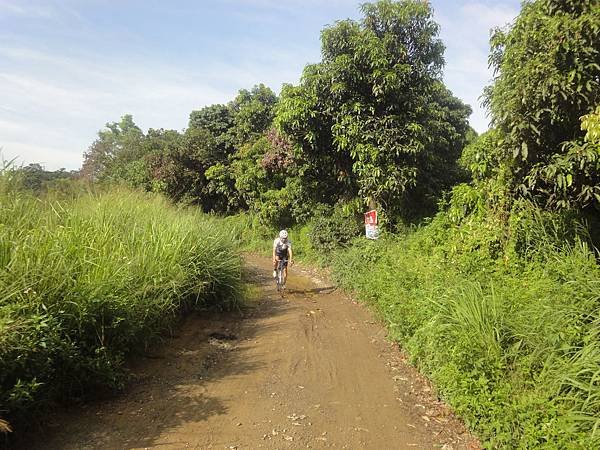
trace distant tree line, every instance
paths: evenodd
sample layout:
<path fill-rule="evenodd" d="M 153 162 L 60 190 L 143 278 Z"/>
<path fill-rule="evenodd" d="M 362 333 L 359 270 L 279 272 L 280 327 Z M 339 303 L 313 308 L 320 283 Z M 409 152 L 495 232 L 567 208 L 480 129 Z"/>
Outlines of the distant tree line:
<path fill-rule="evenodd" d="M 21 187 L 27 190 L 39 193 L 50 187 L 54 187 L 61 182 L 78 178 L 80 172 L 75 170 L 69 171 L 63 168 L 54 171 L 45 169 L 41 164 L 35 163 L 13 169 L 15 174 Z"/>
<path fill-rule="evenodd" d="M 250 210 L 265 223 L 284 225 L 300 223 L 325 210 L 343 211 L 346 215 L 356 214 L 368 207 L 377 207 L 388 224 L 414 221 L 434 213 L 445 193 L 460 183 L 469 183 L 471 208 L 481 197 L 505 207 L 514 198 L 526 198 L 547 208 L 568 208 L 596 212 L 600 202 L 600 155 L 597 130 L 600 99 L 599 12 L 594 2 L 541 0 L 527 2 L 512 26 L 492 34 L 490 64 L 497 76 L 483 96 L 491 114 L 493 129 L 478 138 L 467 122 L 472 109 L 450 93 L 442 80 L 444 46 L 429 3 L 415 0 L 382 0 L 361 6 L 362 20 L 340 20 L 321 31 L 322 60 L 306 66 L 298 85 L 284 85 L 279 96 L 262 84 L 241 92 L 229 104 L 208 106 L 192 112 L 184 132 L 153 128 L 144 134 L 129 115 L 106 126 L 86 153 L 81 175 L 90 180 L 124 182 L 139 188 L 163 193 L 176 201 L 198 205 L 202 210 L 227 213 Z"/>
<path fill-rule="evenodd" d="M 211 105 L 191 113 L 188 126 L 183 132 L 160 129 L 143 133 L 130 116 L 125 116 L 118 122 L 108 124 L 85 154 L 82 175 L 96 181 L 123 181 L 138 187 L 163 193 L 175 200 L 196 204 L 206 211 L 229 212 L 248 210 L 255 212 L 264 222 L 285 225 L 304 221 L 316 210 L 339 206 L 356 213 L 369 205 L 379 207 L 393 221 L 413 219 L 433 212 L 442 193 L 466 177 L 457 162 L 463 147 L 474 134 L 466 121 L 472 110 L 451 94 L 442 81 L 444 47 L 438 36 L 439 30 L 428 5 L 419 1 L 380 1 L 362 6 L 363 17 L 361 21 L 344 20 L 327 27 L 322 34 L 322 62 L 306 66 L 299 86 L 285 85 L 279 97 L 269 88 L 261 84 L 249 90 L 241 90 L 235 99 L 224 105 Z"/>

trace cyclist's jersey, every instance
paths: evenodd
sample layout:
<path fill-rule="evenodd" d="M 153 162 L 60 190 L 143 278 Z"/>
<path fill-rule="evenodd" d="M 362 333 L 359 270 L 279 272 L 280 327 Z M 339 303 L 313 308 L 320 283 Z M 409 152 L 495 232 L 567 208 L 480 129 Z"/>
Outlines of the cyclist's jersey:
<path fill-rule="evenodd" d="M 282 239 L 278 238 L 277 237 L 274 241 L 273 247 L 275 251 L 276 256 L 279 258 L 283 259 L 287 259 L 289 254 L 289 250 L 291 247 L 291 243 L 288 239 L 285 243 L 280 240 Z"/>

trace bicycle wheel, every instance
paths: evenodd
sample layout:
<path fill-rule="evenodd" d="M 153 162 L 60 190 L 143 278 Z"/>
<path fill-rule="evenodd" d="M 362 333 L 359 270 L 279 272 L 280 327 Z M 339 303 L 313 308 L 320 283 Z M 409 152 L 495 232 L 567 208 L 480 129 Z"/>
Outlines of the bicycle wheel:
<path fill-rule="evenodd" d="M 281 265 L 282 264 L 278 263 L 276 271 L 276 279 L 275 277 L 276 283 L 276 288 L 277 292 L 280 292 L 281 288 Z"/>
<path fill-rule="evenodd" d="M 284 279 L 284 266 L 285 268 L 283 261 L 280 261 L 277 268 L 277 291 L 282 295 L 283 295 L 284 285 L 285 280 Z"/>

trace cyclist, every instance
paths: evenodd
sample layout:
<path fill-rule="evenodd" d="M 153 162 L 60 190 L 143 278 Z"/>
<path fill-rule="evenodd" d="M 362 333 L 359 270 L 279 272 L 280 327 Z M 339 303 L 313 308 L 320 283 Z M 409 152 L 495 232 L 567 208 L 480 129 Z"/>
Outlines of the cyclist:
<path fill-rule="evenodd" d="M 292 266 L 292 248 L 291 243 L 288 238 L 288 234 L 286 230 L 281 230 L 278 237 L 274 240 L 272 257 L 273 263 L 273 277 L 276 278 L 277 274 L 277 266 L 279 261 L 282 260 L 284 265 L 284 280 L 288 279 L 287 278 L 288 272 L 288 263 Z"/>

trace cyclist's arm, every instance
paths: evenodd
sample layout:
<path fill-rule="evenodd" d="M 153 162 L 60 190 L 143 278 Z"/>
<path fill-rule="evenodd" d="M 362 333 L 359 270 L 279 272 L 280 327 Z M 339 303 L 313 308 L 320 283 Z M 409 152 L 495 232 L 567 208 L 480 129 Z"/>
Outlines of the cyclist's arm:
<path fill-rule="evenodd" d="M 292 248 L 293 247 L 289 246 L 288 251 L 289 260 L 289 264 L 291 265 L 293 260 L 292 259 L 293 251 L 292 253 Z"/>
<path fill-rule="evenodd" d="M 275 263 L 276 259 L 276 241 L 274 241 L 272 251 L 272 259 Z"/>

